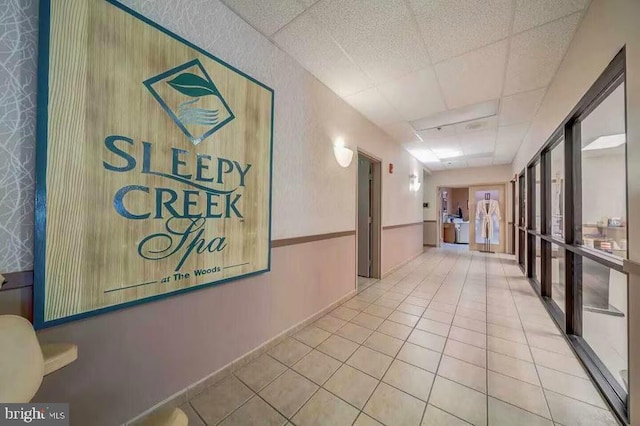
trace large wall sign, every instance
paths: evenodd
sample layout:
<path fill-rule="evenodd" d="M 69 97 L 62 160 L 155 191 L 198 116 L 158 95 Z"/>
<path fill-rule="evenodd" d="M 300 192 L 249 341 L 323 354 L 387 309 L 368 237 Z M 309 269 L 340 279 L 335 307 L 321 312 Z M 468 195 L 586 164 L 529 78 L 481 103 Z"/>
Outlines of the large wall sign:
<path fill-rule="evenodd" d="M 273 127 L 273 90 L 113 0 L 41 0 L 37 164 L 35 290 L 35 326 L 46 326 L 269 270 L 272 137 Z"/>

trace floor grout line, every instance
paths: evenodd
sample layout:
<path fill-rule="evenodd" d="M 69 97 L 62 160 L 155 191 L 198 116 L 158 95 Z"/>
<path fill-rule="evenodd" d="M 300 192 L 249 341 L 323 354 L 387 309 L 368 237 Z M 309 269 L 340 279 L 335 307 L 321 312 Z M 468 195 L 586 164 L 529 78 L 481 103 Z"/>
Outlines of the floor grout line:
<path fill-rule="evenodd" d="M 488 426 L 490 421 L 489 392 L 490 394 L 489 385 L 489 347 L 488 312 L 486 312 L 485 323 L 487 334 L 486 332 L 485 339 L 485 347 L 486 345 L 485 354 L 486 368 L 485 372 L 486 388 L 486 423 Z M 485 257 L 485 306 L 488 306 L 488 269 L 487 265 L 488 261 L 488 257 L 485 253 L 484 259 Z"/>
<path fill-rule="evenodd" d="M 445 339 L 444 345 L 442 349 L 436 370 L 434 374 L 434 378 L 428 395 L 426 404 L 422 416 L 421 421 L 421 425 L 424 421 L 424 417 L 426 413 L 436 380 L 438 376 L 438 372 L 440 368 L 440 365 L 445 354 L 446 347 L 447 341 L 451 332 L 452 327 L 450 324 L 449 330 Z M 429 304 L 429 307 L 437 295 L 438 291 L 441 289 L 450 273 L 453 269 L 459 260 L 461 256 L 459 254 L 456 258 L 456 262 L 452 265 L 452 269 L 446 274 L 438 289 L 434 295 L 434 297 Z M 469 265 L 465 274 L 465 282 L 468 276 L 469 270 L 473 262 L 473 253 L 469 260 Z M 458 296 L 458 303 L 459 301 L 465 284 L 463 285 Z M 456 303 L 456 310 L 453 314 L 454 318 L 458 308 L 458 306 Z M 440 407 L 435 406 L 436 408 L 441 409 Z"/>
<path fill-rule="evenodd" d="M 368 416 L 368 414 L 364 412 L 364 410 L 371 399 L 377 390 L 381 383 L 383 383 L 383 380 L 388 371 L 393 363 L 397 358 L 398 355 L 404 346 L 408 341 L 408 340 L 416 326 L 419 321 L 420 320 L 418 320 L 409 333 L 406 338 L 406 339 L 403 340 L 403 344 L 394 357 L 382 376 L 379 380 L 375 387 L 365 402 L 361 411 L 361 413 L 363 413 Z M 434 267 L 434 269 L 439 265 L 440 265 L 445 258 L 446 257 L 442 257 Z M 415 285 L 414 289 L 418 287 L 424 280 L 424 279 Z M 427 400 L 423 402 L 425 402 L 425 411 L 428 404 L 428 401 L 429 397 L 427 397 Z M 407 393 L 399 389 L 398 390 L 400 391 L 407 394 L 414 398 L 415 398 L 414 396 Z M 374 418 L 377 421 L 383 424 L 384 424 L 380 419 Z M 390 386 L 392 385 L 390 385 L 385 382 L 386 385 Z M 423 401 L 418 398 L 415 399 L 417 399 L 421 401 Z M 422 415 L 423 417 L 424 415 L 424 410 Z M 409 275 L 408 273 L 405 277 Z M 438 287 L 440 288 L 442 284 Z M 434 375 L 434 380 L 435 378 L 435 373 Z M 401 280 L 397 282 L 399 283 Z M 424 263 L 423 261 L 421 264 Z M 426 307 L 425 310 L 427 309 Z"/>
<path fill-rule="evenodd" d="M 337 361 L 341 362 L 341 364 L 330 376 L 322 385 L 320 385 L 318 389 L 312 394 L 310 398 L 305 401 L 291 417 L 289 417 L 283 416 L 286 418 L 290 421 L 295 417 L 298 413 L 313 397 L 320 389 L 322 389 L 331 394 L 337 398 L 341 401 L 345 401 L 344 402 L 358 410 L 358 414 L 354 420 L 354 422 L 356 421 L 359 416 L 363 413 L 366 415 L 368 414 L 364 413 L 364 409 L 372 395 L 373 395 L 384 377 L 384 376 L 388 370 L 395 359 L 395 356 L 389 366 L 383 375 L 382 378 L 379 379 L 361 370 L 354 366 L 347 364 L 347 362 L 351 357 L 360 347 L 364 346 L 364 343 L 360 344 L 349 339 L 343 336 L 336 334 L 339 330 L 348 324 L 350 323 L 353 318 L 349 321 L 346 321 L 344 325 L 336 330 L 335 332 L 331 333 L 331 335 L 336 335 L 352 342 L 359 345 L 349 357 L 344 361 L 339 360 L 330 355 L 325 353 L 321 351 L 318 351 L 325 355 L 337 360 Z M 344 366 L 345 365 L 358 371 L 378 381 L 378 383 L 363 406 L 363 407 L 364 408 L 360 409 L 329 390 L 324 387 L 324 385 L 330 381 L 332 377 L 336 374 L 338 370 Z M 402 390 L 390 385 L 385 382 L 386 385 L 393 387 L 399 391 L 415 398 L 414 396 L 407 393 Z M 384 294 L 388 293 L 390 291 L 385 291 L 382 295 L 369 304 L 371 305 L 376 303 L 374 302 L 384 296 Z M 396 282 L 396 284 L 402 281 L 402 279 L 410 274 L 412 272 L 410 272 L 406 274 Z M 339 306 L 342 306 L 350 301 L 346 301 L 346 302 Z M 425 263 L 428 260 L 424 260 L 421 264 Z M 405 342 L 406 344 L 406 340 L 407 339 L 403 340 L 403 346 Z M 305 379 L 310 380 L 303 375 L 302 375 Z M 401 300 L 405 300 L 408 295 L 406 295 L 406 297 Z M 359 312 L 361 313 L 365 311 L 364 310 Z M 294 372 L 296 371 L 291 368 L 289 369 L 293 370 Z M 326 340 L 332 336 L 329 336 L 325 341 Z M 326 314 L 330 316 L 330 313 Z M 373 350 L 373 349 L 366 347 L 369 349 Z M 340 319 L 344 322 L 345 320 Z M 299 375 L 300 373 L 295 372 Z M 391 336 L 389 337 L 393 337 L 395 336 Z M 311 382 L 315 384 L 315 383 L 311 381 Z M 418 285 L 417 283 L 416 288 Z M 357 294 L 356 296 L 353 297 L 357 297 Z M 339 307 L 335 308 L 338 309 Z M 394 312 L 395 310 L 391 311 Z M 324 330 L 327 331 L 328 333 L 328 330 Z M 379 306 L 381 305 L 376 305 Z M 408 340 L 408 335 L 407 338 Z"/>
<path fill-rule="evenodd" d="M 444 354 L 449 340 L 483 350 L 485 361 L 485 382 L 486 422 L 489 423 L 490 398 L 543 419 L 541 415 L 519 406 L 489 395 L 489 376 L 491 371 L 527 385 L 534 384 L 489 368 L 489 354 L 493 353 L 534 365 L 539 387 L 542 391 L 550 419 L 553 419 L 546 391 L 543 385 L 524 324 L 522 307 L 517 304 L 511 277 L 507 275 L 504 260 L 499 256 L 493 258 L 471 252 L 465 254 L 461 251 L 455 251 L 456 257 L 451 259 L 452 250 L 441 256 L 436 252 L 436 256 L 427 251 L 386 278 L 373 283 L 334 309 L 347 308 L 358 313 L 346 320 L 332 316 L 332 311 L 324 314 L 345 323 L 332 332 L 312 323 L 306 327 L 316 327 L 328 333 L 328 337 L 313 347 L 293 335 L 289 338 L 312 349 L 290 365 L 283 363 L 268 352 L 263 353 L 286 368 L 256 392 L 233 371 L 230 375 L 252 391 L 249 398 L 216 423 L 222 422 L 241 409 L 257 396 L 263 402 L 290 422 L 316 396 L 321 389 L 357 411 L 353 424 L 362 415 L 368 416 L 383 424 L 380 420 L 367 414 L 364 410 L 380 387 L 381 383 L 424 404 L 420 421 L 424 421 L 437 378 L 442 378 L 465 388 L 478 392 L 478 389 L 440 375 L 439 372 L 445 355 L 477 368 L 482 367 L 453 355 Z M 289 371 L 300 376 L 317 387 L 304 401 L 291 416 L 286 416 L 259 394 Z M 376 384 L 360 409 L 325 387 L 345 365 L 375 380 Z M 428 347 L 416 345 L 422 349 L 438 353 L 437 364 L 434 372 L 397 358 L 406 344 L 417 345 L 408 341 L 416 329 L 445 339 L 442 350 L 437 352 Z M 384 381 L 392 366 L 397 360 L 431 374 L 433 378 L 427 397 L 423 399 Z M 295 366 L 315 351 L 340 363 L 337 367 L 320 385 L 302 373 L 295 370 Z M 392 359 L 379 379 L 357 367 L 347 364 L 353 355 L 363 347 Z M 321 351 L 317 348 L 334 335 L 357 345 L 355 350 L 343 361 Z M 502 340 L 511 344 L 526 345 L 531 361 L 489 350 L 490 337 Z M 393 356 L 381 350 L 367 346 L 367 342 L 376 332 L 402 342 Z M 484 312 L 485 333 L 455 323 L 457 317 L 472 321 L 481 321 L 476 318 L 469 318 L 461 314 L 460 309 Z M 485 348 L 450 337 L 454 326 L 469 332 L 484 334 Z M 337 333 L 349 324 L 361 327 L 368 333 L 365 339 L 360 343 Z M 378 330 L 387 321 L 409 329 L 404 339 Z M 423 319 L 448 326 L 447 336 L 417 327 Z M 489 322 L 489 309 L 491 305 L 492 315 L 517 320 L 520 328 L 510 327 L 499 323 Z M 364 326 L 352 321 L 363 313 L 375 317 L 379 324 Z M 489 323 L 496 328 L 495 333 L 502 334 L 500 330 L 522 334 L 526 343 L 516 340 L 517 335 L 504 338 L 489 333 Z M 423 317 L 429 309 L 452 316 L 451 322 Z M 374 305 L 390 310 L 390 314 L 384 317 L 364 312 Z M 501 304 L 513 303 L 516 317 L 498 313 Z M 369 298 L 376 296 L 371 300 L 361 300 L 358 309 L 344 306 L 365 292 Z M 453 312 L 441 311 L 432 307 L 435 303 L 456 306 Z M 396 321 L 403 320 L 402 315 L 410 315 L 418 318 L 412 326 Z M 424 308 L 406 300 L 411 297 L 419 298 L 429 301 Z M 558 392 L 563 397 L 603 410 L 603 408 Z M 381 298 L 398 304 L 392 308 L 376 304 Z M 420 316 L 400 309 L 413 309 L 407 305 L 422 309 Z M 465 422 L 468 421 L 435 405 L 438 410 Z M 206 424 L 190 399 L 186 401 L 199 418 Z M 519 295 L 530 297 L 527 292 L 517 291 L 520 302 L 528 302 Z M 482 305 L 480 291 L 484 291 L 484 311 L 475 308 Z M 504 279 L 505 285 L 501 285 L 501 279 L 490 285 L 493 276 Z M 484 273 L 484 279 L 475 279 L 476 275 Z M 552 354 L 572 358 L 567 355 L 551 351 Z M 455 304 L 447 302 L 453 297 L 457 298 Z M 582 377 L 550 368 L 577 378 Z M 389 319 L 397 312 L 401 318 Z M 446 281 L 459 276 L 461 284 L 456 280 Z M 431 298 L 425 299 L 424 294 L 429 294 Z M 480 264 L 485 269 L 480 271 Z M 441 273 L 446 267 L 446 274 Z M 387 298 L 391 293 L 392 299 Z M 459 270 L 465 268 L 464 273 Z"/>
<path fill-rule="evenodd" d="M 528 348 L 531 358 L 534 362 L 533 364 L 540 384 L 540 389 L 543 395 L 547 410 L 549 414 L 549 418 L 553 423 L 554 417 L 551 411 L 546 393 L 544 391 L 544 387 L 539 373 L 537 364 L 535 363 L 535 359 L 529 343 L 529 339 L 526 333 L 524 333 Z M 519 308 L 515 298 L 514 299 L 510 281 L 506 274 L 501 258 L 500 260 L 500 265 L 502 269 L 503 273 L 507 280 L 507 284 L 514 304 L 523 330 L 524 330 L 524 326 L 522 322 L 522 318 L 520 312 L 520 308 Z"/>

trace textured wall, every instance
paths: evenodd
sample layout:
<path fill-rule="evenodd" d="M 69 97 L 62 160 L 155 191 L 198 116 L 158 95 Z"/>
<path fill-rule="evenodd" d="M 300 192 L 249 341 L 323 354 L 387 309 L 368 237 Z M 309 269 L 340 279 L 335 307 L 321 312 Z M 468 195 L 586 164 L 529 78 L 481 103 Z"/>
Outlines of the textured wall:
<path fill-rule="evenodd" d="M 338 167 L 332 152 L 332 140 L 338 136 L 344 137 L 348 146 L 365 150 L 387 163 L 394 162 L 395 174 L 383 173 L 383 225 L 390 225 L 420 221 L 419 195 L 409 191 L 409 174 L 420 175 L 421 165 L 387 136 L 315 79 L 289 56 L 277 48 L 217 0 L 125 0 L 125 4 L 275 89 L 275 129 L 272 230 L 274 239 L 355 229 L 355 193 L 356 171 L 355 163 L 347 170 Z M 0 91 L 0 184 L 0 273 L 32 269 L 34 137 L 35 119 L 37 9 L 35 0 L 0 0 L 0 66 L 0 82 L 9 89 Z"/>
<path fill-rule="evenodd" d="M 37 31 L 37 0 L 0 0 L 0 271 L 17 271 L 30 269 L 32 265 L 33 209 L 35 129 Z"/>

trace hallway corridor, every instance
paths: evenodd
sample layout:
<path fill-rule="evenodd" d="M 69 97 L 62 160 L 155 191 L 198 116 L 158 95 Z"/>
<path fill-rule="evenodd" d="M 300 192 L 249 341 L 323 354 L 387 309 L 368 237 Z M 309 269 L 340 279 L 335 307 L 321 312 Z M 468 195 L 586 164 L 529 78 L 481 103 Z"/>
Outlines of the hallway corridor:
<path fill-rule="evenodd" d="M 616 421 L 511 256 L 470 253 L 464 248 L 429 249 L 419 257 L 368 288 L 313 324 L 197 395 L 181 408 L 188 413 L 191 425 L 262 425 L 271 424 L 322 425 L 553 425 L 616 425 Z"/>

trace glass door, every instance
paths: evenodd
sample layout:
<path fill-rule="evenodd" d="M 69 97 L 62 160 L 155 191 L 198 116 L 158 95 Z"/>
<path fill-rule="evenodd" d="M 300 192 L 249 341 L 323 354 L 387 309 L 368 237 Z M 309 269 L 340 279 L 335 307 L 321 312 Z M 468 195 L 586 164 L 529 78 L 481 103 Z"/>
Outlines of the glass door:
<path fill-rule="evenodd" d="M 469 187 L 469 199 L 470 207 L 469 211 L 470 221 L 470 250 L 504 253 L 505 251 L 506 232 L 505 207 L 505 185 L 484 185 L 484 186 Z"/>

